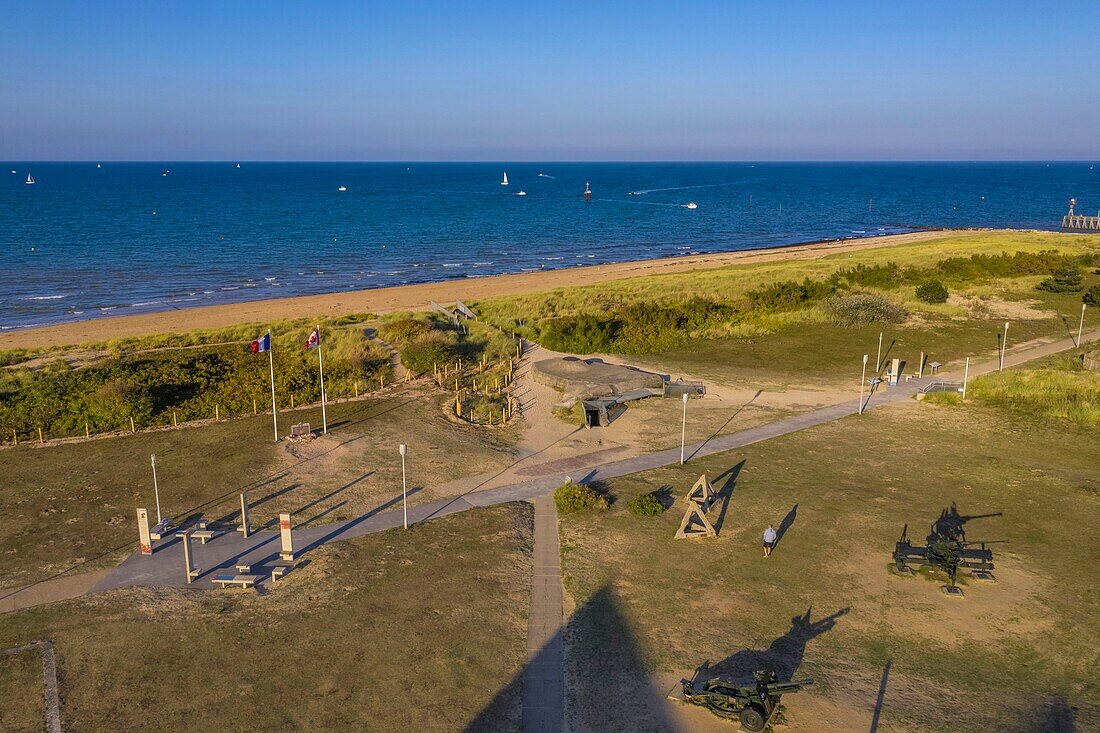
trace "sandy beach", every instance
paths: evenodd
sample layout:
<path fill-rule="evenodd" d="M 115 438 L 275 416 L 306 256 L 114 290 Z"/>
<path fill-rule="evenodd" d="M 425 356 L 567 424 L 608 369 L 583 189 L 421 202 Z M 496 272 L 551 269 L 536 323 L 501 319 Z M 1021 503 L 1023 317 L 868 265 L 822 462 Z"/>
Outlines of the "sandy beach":
<path fill-rule="evenodd" d="M 383 313 L 401 310 L 427 310 L 430 301 L 452 302 L 456 299 L 472 301 L 493 297 L 543 291 L 566 286 L 586 285 L 639 276 L 717 268 L 733 264 L 818 258 L 839 252 L 886 247 L 976 233 L 976 230 L 940 230 L 899 235 L 820 242 L 775 248 L 636 261 L 586 267 L 453 280 L 412 285 L 216 305 L 78 321 L 0 334 L 0 349 L 65 346 L 145 335 L 222 327 L 242 323 L 306 317 L 333 317 L 351 313 Z"/>

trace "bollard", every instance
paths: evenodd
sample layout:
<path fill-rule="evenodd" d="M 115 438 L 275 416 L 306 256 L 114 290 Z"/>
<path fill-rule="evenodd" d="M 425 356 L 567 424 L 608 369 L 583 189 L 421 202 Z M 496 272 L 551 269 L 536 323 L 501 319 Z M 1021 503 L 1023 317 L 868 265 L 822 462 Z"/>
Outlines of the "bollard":
<path fill-rule="evenodd" d="M 281 544 L 280 559 L 290 562 L 295 561 L 292 532 L 291 515 L 287 513 L 279 514 L 279 521 Z"/>
<path fill-rule="evenodd" d="M 192 561 L 192 557 L 191 534 L 193 530 L 189 529 L 182 534 L 182 543 L 184 559 L 186 579 L 188 586 L 198 577 L 200 573 L 199 569 L 195 568 Z"/>
<path fill-rule="evenodd" d="M 148 514 L 147 508 L 136 508 L 139 533 L 139 546 L 141 555 L 152 555 L 153 551 Z"/>
<path fill-rule="evenodd" d="M 244 538 L 248 538 L 250 534 L 250 526 L 249 513 L 248 496 L 247 492 L 240 493 L 241 519 L 241 526 L 236 529 L 241 532 Z"/>

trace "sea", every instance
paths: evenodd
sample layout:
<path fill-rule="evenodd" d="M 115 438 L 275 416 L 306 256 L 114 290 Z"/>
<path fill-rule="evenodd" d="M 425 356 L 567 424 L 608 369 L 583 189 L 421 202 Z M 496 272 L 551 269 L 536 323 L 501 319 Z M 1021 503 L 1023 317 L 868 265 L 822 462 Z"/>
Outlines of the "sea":
<path fill-rule="evenodd" d="M 0 331 L 76 320 L 255 300 L 694 254 L 778 247 L 802 242 L 878 236 L 930 228 L 983 227 L 1056 230 L 1071 198 L 1078 199 L 1077 213 L 1100 211 L 1100 163 L 253 163 L 253 162 L 103 163 L 6 163 L 0 173 Z"/>

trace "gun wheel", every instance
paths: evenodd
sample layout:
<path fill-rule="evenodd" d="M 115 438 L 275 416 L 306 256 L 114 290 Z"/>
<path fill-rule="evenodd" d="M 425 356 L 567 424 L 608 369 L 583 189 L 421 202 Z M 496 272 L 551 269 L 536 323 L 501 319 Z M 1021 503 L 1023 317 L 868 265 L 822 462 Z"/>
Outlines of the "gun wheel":
<path fill-rule="evenodd" d="M 738 717 L 741 724 L 744 729 L 753 733 L 757 733 L 764 731 L 767 721 L 767 717 L 765 713 L 760 707 L 755 704 L 748 704 L 740 712 Z"/>

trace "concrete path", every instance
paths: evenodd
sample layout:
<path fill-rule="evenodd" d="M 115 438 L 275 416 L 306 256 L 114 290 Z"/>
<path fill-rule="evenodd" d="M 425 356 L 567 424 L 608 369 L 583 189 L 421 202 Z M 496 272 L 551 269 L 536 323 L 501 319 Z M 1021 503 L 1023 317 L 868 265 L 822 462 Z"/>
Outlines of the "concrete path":
<path fill-rule="evenodd" d="M 564 679 L 562 630 L 564 622 L 564 597 L 560 573 L 560 547 L 556 509 L 551 494 L 544 494 L 535 500 L 534 556 L 531 604 L 528 625 L 527 648 L 527 664 L 523 670 L 522 733 L 562 733 L 564 726 Z"/>
<path fill-rule="evenodd" d="M 211 588 L 210 577 L 219 573 L 232 572 L 236 562 L 244 560 L 258 567 L 277 559 L 279 548 L 278 532 L 258 532 L 246 540 L 230 530 L 205 545 L 193 544 L 196 565 L 203 571 L 195 586 Z M 734 449 L 856 414 L 859 400 L 854 399 L 764 425 L 688 445 L 686 453 L 690 461 L 696 458 Z M 479 507 L 521 500 L 532 500 L 555 489 L 565 481 L 566 473 L 562 471 L 529 480 L 409 507 L 410 524 Z M 153 557 L 131 556 L 92 587 L 92 591 L 136 585 L 155 586 L 185 586 L 181 545 L 176 539 L 159 543 Z M 310 550 L 327 542 L 348 539 L 401 526 L 400 493 L 373 511 L 352 520 L 294 531 L 295 545 L 298 555 L 307 555 Z M 575 480 L 590 481 L 611 478 L 678 463 L 680 458 L 679 446 L 649 454 L 611 461 L 598 454 L 591 456 L 591 463 L 570 469 L 568 475 Z M 1012 366 L 1073 348 L 1072 339 L 1045 338 L 1008 349 L 1005 366 Z M 892 388 L 881 388 L 867 399 L 867 409 L 911 399 L 920 387 L 934 378 L 928 378 Z M 971 364 L 970 377 L 997 370 L 997 359 Z M 935 379 L 961 379 L 961 364 L 954 369 L 942 372 Z M 1086 334 L 1086 342 L 1100 338 L 1100 330 Z"/>
<path fill-rule="evenodd" d="M 78 574 L 66 575 L 21 587 L 0 590 L 0 613 L 13 611 L 81 596 L 90 591 L 109 573 L 108 569 Z"/>

